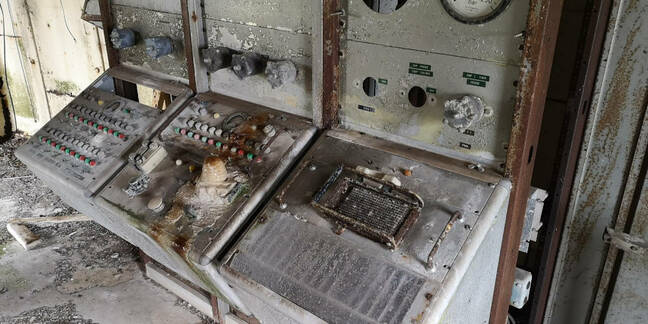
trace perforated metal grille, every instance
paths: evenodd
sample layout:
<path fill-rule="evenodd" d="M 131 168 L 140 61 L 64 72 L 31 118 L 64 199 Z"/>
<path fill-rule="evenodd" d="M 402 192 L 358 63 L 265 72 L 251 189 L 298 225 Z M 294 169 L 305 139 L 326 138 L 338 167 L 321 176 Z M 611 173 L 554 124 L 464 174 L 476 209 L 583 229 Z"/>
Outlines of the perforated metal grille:
<path fill-rule="evenodd" d="M 381 193 L 374 190 L 354 185 L 350 185 L 346 195 L 341 201 L 339 206 L 336 211 L 343 215 L 351 218 L 363 224 L 390 235 L 394 236 L 403 222 L 410 212 L 410 205 L 404 202 Z"/>
<path fill-rule="evenodd" d="M 425 281 L 423 277 L 377 257 L 364 254 L 331 232 L 290 218 L 278 216 L 269 218 L 262 228 L 262 235 L 240 247 L 230 263 L 230 267 L 239 273 L 259 283 L 331 324 L 354 323 L 386 323 L 393 324 L 410 322 L 406 315 Z"/>

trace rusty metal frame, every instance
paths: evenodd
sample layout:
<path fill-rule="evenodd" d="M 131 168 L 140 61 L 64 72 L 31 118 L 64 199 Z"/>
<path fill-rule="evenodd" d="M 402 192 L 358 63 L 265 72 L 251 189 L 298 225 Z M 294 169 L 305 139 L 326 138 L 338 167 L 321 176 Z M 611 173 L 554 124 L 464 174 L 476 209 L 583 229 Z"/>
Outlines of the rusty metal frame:
<path fill-rule="evenodd" d="M 513 185 L 507 215 L 492 305 L 490 323 L 506 323 L 522 230 L 524 224 L 526 205 L 529 192 L 536 151 L 544 109 L 562 9 L 563 0 L 531 0 L 527 24 L 522 66 L 513 119 L 513 127 L 510 139 L 506 165 L 506 176 L 511 178 Z"/>
<path fill-rule="evenodd" d="M 113 20 L 111 4 L 111 0 L 99 0 L 99 4 L 104 37 L 105 44 L 109 65 L 111 67 L 119 65 L 119 55 L 117 50 L 112 47 L 112 44 L 110 44 L 110 33 L 113 28 Z"/>
<path fill-rule="evenodd" d="M 322 63 L 322 67 L 321 120 L 318 118 L 318 127 L 326 129 L 330 128 L 338 123 L 338 113 L 340 105 L 339 101 L 340 91 L 340 54 L 341 48 L 340 43 L 341 29 L 341 18 L 344 12 L 341 5 L 341 0 L 323 0 L 322 3 Z"/>
<path fill-rule="evenodd" d="M 197 88 L 196 85 L 196 72 L 193 57 L 194 53 L 193 52 L 192 39 L 190 29 L 191 18 L 192 20 L 197 21 L 196 13 L 194 12 L 192 17 L 189 16 L 188 0 L 180 0 L 182 16 L 182 20 L 184 36 L 184 48 L 187 66 L 189 86 L 195 93 Z"/>
<path fill-rule="evenodd" d="M 566 218 L 567 210 L 584 133 L 586 121 L 598 70 L 611 7 L 612 0 L 595 0 L 589 9 L 581 33 L 581 40 L 577 51 L 579 59 L 576 63 L 577 70 L 574 74 L 576 77 L 570 86 L 570 93 L 567 104 L 567 112 L 560 140 L 561 146 L 558 151 L 556 165 L 549 190 L 552 196 L 549 202 L 545 233 L 545 241 L 543 245 L 540 263 L 535 279 L 536 283 L 530 299 L 529 323 L 542 323 L 551 287 L 555 264 Z"/>
<path fill-rule="evenodd" d="M 112 13 L 111 0 L 99 0 L 99 4 L 104 35 L 105 48 L 107 53 L 109 67 L 115 67 L 120 65 L 118 51 L 112 47 L 110 40 L 110 33 L 114 26 Z M 138 101 L 138 96 L 136 84 L 129 82 L 115 79 L 114 82 L 116 95 L 117 94 L 132 100 Z"/>

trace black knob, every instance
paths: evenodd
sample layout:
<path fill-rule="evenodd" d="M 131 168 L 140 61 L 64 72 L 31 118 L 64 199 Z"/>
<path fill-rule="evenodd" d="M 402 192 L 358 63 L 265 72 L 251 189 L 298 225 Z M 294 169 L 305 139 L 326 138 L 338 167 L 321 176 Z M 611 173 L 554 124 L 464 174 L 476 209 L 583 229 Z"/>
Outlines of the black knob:
<path fill-rule="evenodd" d="M 265 70 L 267 59 L 261 55 L 256 53 L 245 53 L 241 54 L 236 54 L 232 56 L 232 69 L 235 74 L 241 79 L 243 79 L 253 75 L 259 74 L 264 72 Z"/>

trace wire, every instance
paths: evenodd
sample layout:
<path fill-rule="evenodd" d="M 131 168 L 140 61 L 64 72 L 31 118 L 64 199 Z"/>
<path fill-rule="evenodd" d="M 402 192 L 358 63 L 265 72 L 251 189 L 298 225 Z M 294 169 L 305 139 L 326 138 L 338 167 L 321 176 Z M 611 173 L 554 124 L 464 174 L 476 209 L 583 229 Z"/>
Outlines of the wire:
<path fill-rule="evenodd" d="M 67 19 L 65 13 L 64 7 L 62 1 L 63 0 L 59 0 L 61 7 L 63 15 L 65 26 L 70 35 L 73 39 L 76 44 L 77 41 L 75 37 L 71 31 L 68 25 Z"/>
<path fill-rule="evenodd" d="M 7 67 L 6 44 L 5 21 L 5 17 L 4 10 L 0 2 L 0 10 L 2 17 L 2 24 L 3 46 L 3 62 L 4 74 L 6 86 L 8 91 L 14 120 L 14 124 L 17 129 L 17 120 L 12 94 L 10 88 L 7 71 Z"/>

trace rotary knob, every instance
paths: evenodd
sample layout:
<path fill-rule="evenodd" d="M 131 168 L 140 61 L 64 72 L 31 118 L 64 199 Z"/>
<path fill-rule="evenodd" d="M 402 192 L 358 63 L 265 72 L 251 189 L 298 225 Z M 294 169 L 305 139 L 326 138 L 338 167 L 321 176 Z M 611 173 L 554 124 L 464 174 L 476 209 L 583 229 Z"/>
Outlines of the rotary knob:
<path fill-rule="evenodd" d="M 447 100 L 444 104 L 444 116 L 443 123 L 460 131 L 463 131 L 480 120 L 484 116 L 484 112 L 486 108 L 484 101 L 479 97 L 471 95 L 465 95 L 460 97 Z"/>

